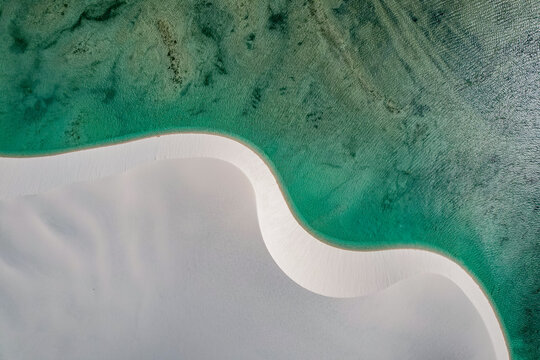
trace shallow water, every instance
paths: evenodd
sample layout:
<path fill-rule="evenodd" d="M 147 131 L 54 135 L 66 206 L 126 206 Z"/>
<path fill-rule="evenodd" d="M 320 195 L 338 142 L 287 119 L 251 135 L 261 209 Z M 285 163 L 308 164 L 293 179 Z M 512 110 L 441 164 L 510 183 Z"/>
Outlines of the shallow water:
<path fill-rule="evenodd" d="M 540 67 L 538 62 L 540 5 L 533 1 L 376 1 L 168 1 L 6 1 L 0 3 L 0 153 L 22 155 L 42 154 L 108 143 L 162 132 L 196 130 L 229 134 L 250 144 L 271 161 L 297 213 L 312 230 L 340 246 L 359 248 L 408 246 L 439 250 L 465 265 L 480 280 L 499 311 L 516 360 L 540 358 L 540 215 L 539 155 L 540 141 Z"/>

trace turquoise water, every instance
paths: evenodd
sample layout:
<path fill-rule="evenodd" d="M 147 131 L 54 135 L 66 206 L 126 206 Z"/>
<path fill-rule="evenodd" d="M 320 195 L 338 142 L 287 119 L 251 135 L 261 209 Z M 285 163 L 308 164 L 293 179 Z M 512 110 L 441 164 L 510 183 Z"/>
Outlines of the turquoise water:
<path fill-rule="evenodd" d="M 352 248 L 417 247 L 441 251 L 467 267 L 483 285 L 500 314 L 515 359 L 540 359 L 540 85 L 539 45 L 540 5 L 537 1 L 422 1 L 418 0 L 354 1 L 76 1 L 2 0 L 0 8 L 0 152 L 7 155 L 32 155 L 70 150 L 170 131 L 208 131 L 230 135 L 250 144 L 271 161 L 297 214 L 310 229 L 337 245 Z"/>

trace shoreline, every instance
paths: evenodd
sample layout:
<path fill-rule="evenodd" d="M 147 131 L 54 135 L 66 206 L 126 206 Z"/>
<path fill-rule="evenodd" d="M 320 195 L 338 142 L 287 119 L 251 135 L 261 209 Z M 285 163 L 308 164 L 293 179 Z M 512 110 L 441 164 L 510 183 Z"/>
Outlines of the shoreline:
<path fill-rule="evenodd" d="M 432 273 L 445 276 L 458 285 L 473 304 L 484 321 L 494 347 L 497 359 L 510 359 L 504 332 L 493 305 L 478 283 L 464 267 L 435 251 L 412 248 L 368 249 L 347 249 L 337 246 L 307 227 L 287 199 L 288 195 L 268 160 L 255 151 L 252 146 L 226 135 L 205 132 L 187 133 L 164 134 L 65 152 L 32 157 L 0 157 L 0 165 L 8 170 L 0 174 L 0 199 L 46 191 L 59 186 L 108 176 L 151 161 L 179 158 L 215 158 L 229 162 L 241 170 L 249 179 L 255 192 L 259 224 L 265 244 L 275 262 L 290 278 L 304 288 L 322 295 L 336 297 L 355 297 L 369 294 L 383 289 L 397 282 L 419 274 Z"/>

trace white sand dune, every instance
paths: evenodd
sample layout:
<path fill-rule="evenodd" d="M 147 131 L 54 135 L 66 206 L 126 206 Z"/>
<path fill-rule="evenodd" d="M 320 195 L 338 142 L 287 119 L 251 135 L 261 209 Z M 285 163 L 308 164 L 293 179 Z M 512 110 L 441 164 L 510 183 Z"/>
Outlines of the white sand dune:
<path fill-rule="evenodd" d="M 0 158 L 0 199 L 7 199 L 27 194 L 38 194 L 67 184 L 106 177 L 154 160 L 187 158 L 216 158 L 233 164 L 243 172 L 252 184 L 255 194 L 258 220 L 263 240 L 274 261 L 290 278 L 303 287 L 316 293 L 333 297 L 356 297 L 380 291 L 400 281 L 424 274 L 442 275 L 455 283 L 466 295 L 477 311 L 486 326 L 495 354 L 495 358 L 500 360 L 509 358 L 504 336 L 492 307 L 479 286 L 467 272 L 457 264 L 444 256 L 429 251 L 406 249 L 371 251 L 349 251 L 330 246 L 316 239 L 299 224 L 291 212 L 270 169 L 256 153 L 241 143 L 221 136 L 202 134 L 171 134 L 110 146 L 46 157 L 30 158 Z"/>
<path fill-rule="evenodd" d="M 492 360 L 493 352 L 487 331 L 480 316 L 459 288 L 442 276 L 426 275 L 411 278 L 371 296 L 343 299 L 320 296 L 304 289 L 293 282 L 276 266 L 266 249 L 259 229 L 254 194 L 248 179 L 233 165 L 214 159 L 159 161 L 107 178 L 60 188 L 47 193 L 0 202 L 0 359 L 90 359 L 356 359 L 399 360 L 403 359 Z"/>

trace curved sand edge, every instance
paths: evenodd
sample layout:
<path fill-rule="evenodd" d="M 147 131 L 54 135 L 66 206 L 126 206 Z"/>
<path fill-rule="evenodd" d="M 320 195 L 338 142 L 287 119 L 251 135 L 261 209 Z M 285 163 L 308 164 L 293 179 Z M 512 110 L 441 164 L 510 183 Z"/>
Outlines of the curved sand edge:
<path fill-rule="evenodd" d="M 445 276 L 458 285 L 477 309 L 486 326 L 498 360 L 510 359 L 503 332 L 492 306 L 480 287 L 462 267 L 444 256 L 427 250 L 409 249 L 397 249 L 374 251 L 352 251 L 331 246 L 317 239 L 301 226 L 292 213 L 270 168 L 259 155 L 242 143 L 219 135 L 183 133 L 148 138 L 120 144 L 43 157 L 23 158 L 0 158 L 0 199 L 43 192 L 63 185 L 100 178 L 122 172 L 135 166 L 155 160 L 210 157 L 226 161 L 238 167 L 250 180 L 255 193 L 260 230 L 266 246 L 277 265 L 294 281 L 304 288 L 322 295 L 334 297 L 353 297 L 365 295 L 384 289 L 397 282 L 419 274 L 430 273 Z"/>

